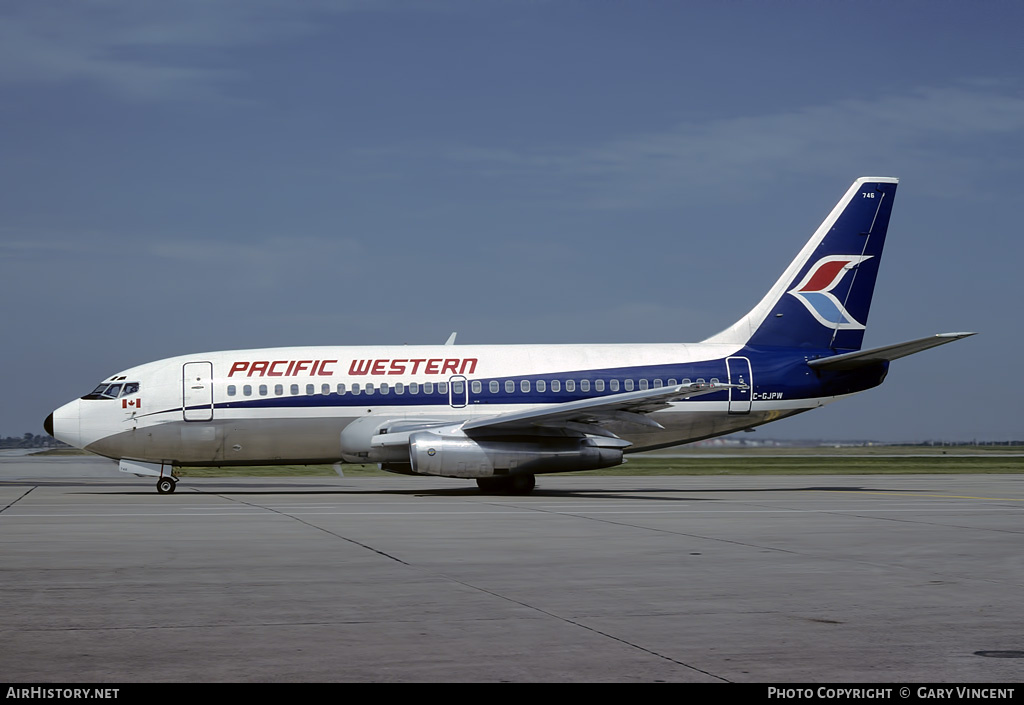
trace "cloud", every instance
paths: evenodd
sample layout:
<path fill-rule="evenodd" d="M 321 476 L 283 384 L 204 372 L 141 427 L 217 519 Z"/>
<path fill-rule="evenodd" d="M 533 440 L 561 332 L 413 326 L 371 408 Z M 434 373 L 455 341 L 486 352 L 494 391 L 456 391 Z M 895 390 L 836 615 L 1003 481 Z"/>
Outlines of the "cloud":
<path fill-rule="evenodd" d="M 1024 98 L 999 82 L 976 81 L 969 84 L 941 87 L 922 87 L 902 94 L 844 100 L 779 112 L 676 124 L 661 131 L 626 136 L 570 150 L 563 148 L 519 152 L 499 147 L 471 147 L 454 150 L 449 155 L 452 160 L 472 164 L 484 174 L 530 173 L 541 180 L 554 178 L 581 186 L 591 207 L 644 207 L 690 200 L 720 199 L 739 187 L 750 187 L 788 176 L 805 177 L 834 171 L 840 164 L 844 170 L 875 165 L 877 169 L 956 169 L 972 163 L 975 169 L 994 165 L 968 149 L 958 158 L 957 145 L 973 140 L 1019 134 L 1024 130 Z M 947 187 L 941 179 L 933 183 Z"/>
<path fill-rule="evenodd" d="M 224 67 L 226 50 L 280 42 L 323 31 L 322 15 L 368 8 L 366 2 L 305 2 L 297 13 L 294 4 L 275 0 L 224 1 L 184 0 L 172 3 L 147 0 L 64 3 L 58 7 L 49 3 L 7 4 L 0 12 L 0 83 L 85 83 L 97 85 L 124 98 L 139 101 L 197 99 L 208 100 L 222 95 L 225 84 L 245 78 L 244 70 Z"/>

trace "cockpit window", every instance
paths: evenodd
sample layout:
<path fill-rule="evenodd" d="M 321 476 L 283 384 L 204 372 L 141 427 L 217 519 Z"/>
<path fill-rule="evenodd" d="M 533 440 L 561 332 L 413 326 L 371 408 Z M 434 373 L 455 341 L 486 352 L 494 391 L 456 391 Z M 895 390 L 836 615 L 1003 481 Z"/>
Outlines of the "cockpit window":
<path fill-rule="evenodd" d="M 129 382 L 125 383 L 103 383 L 90 393 L 81 398 L 85 400 L 110 399 L 115 399 L 123 395 L 133 394 L 139 392 L 140 384 L 136 382 Z"/>
<path fill-rule="evenodd" d="M 121 388 L 121 384 L 113 384 L 103 383 L 90 393 L 81 398 L 85 400 L 94 400 L 101 399 L 116 398 L 119 393 Z"/>

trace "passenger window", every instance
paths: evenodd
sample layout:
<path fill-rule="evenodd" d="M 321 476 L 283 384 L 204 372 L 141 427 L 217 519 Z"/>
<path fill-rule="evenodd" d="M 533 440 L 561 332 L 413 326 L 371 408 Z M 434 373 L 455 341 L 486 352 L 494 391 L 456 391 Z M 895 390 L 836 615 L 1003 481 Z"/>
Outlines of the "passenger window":
<path fill-rule="evenodd" d="M 337 394 L 340 395 L 344 395 L 346 391 L 346 387 L 344 383 L 339 383 L 336 388 Z"/>
<path fill-rule="evenodd" d="M 400 395 L 404 394 L 405 388 L 404 384 L 400 382 L 399 382 L 395 384 L 395 394 Z"/>
<path fill-rule="evenodd" d="M 538 392 L 542 393 L 546 391 L 546 380 L 537 380 L 536 384 L 536 388 Z"/>
<path fill-rule="evenodd" d="M 448 394 L 448 383 L 444 382 L 441 382 L 437 384 L 439 394 Z"/>
<path fill-rule="evenodd" d="M 352 395 L 359 395 L 360 393 L 360 387 L 359 383 L 353 383 L 351 387 L 351 391 Z"/>
<path fill-rule="evenodd" d="M 324 395 L 329 395 L 330 393 L 330 385 L 328 384 L 323 384 L 321 387 L 321 394 Z"/>
<path fill-rule="evenodd" d="M 653 387 L 655 388 L 659 388 L 663 387 L 663 383 L 661 379 L 655 379 L 653 383 Z"/>
<path fill-rule="evenodd" d="M 291 384 L 290 387 L 290 394 L 293 395 L 298 395 L 299 393 L 299 385 L 297 384 Z"/>
<path fill-rule="evenodd" d="M 390 389 L 388 383 L 381 383 L 380 387 L 380 391 L 381 395 L 386 395 L 389 393 Z"/>
<path fill-rule="evenodd" d="M 482 384 L 479 380 L 475 380 L 471 382 L 471 391 L 475 394 L 481 393 L 482 389 Z"/>
<path fill-rule="evenodd" d="M 525 393 L 529 393 L 531 390 L 531 384 L 529 380 L 521 380 L 520 387 L 521 392 Z"/>
<path fill-rule="evenodd" d="M 274 393 L 279 396 L 284 394 L 284 390 L 283 389 L 283 385 L 279 384 L 276 384 L 274 388 Z"/>
<path fill-rule="evenodd" d="M 243 388 L 243 395 L 247 397 L 248 397 L 252 395 L 252 386 L 250 385 L 244 385 Z"/>
<path fill-rule="evenodd" d="M 583 392 L 590 392 L 590 380 L 581 380 L 580 385 L 580 390 Z"/>
<path fill-rule="evenodd" d="M 561 391 L 561 384 L 560 380 L 551 380 L 551 391 L 556 393 Z"/>
<path fill-rule="evenodd" d="M 514 393 L 515 389 L 515 385 L 514 381 L 510 380 L 506 380 L 505 385 L 505 393 Z"/>
<path fill-rule="evenodd" d="M 263 384 L 259 385 L 259 395 L 262 396 L 266 396 L 268 392 L 268 388 L 266 384 Z"/>
<path fill-rule="evenodd" d="M 489 382 L 489 391 L 492 393 L 498 393 L 500 389 L 500 386 L 497 380 L 493 380 Z"/>
<path fill-rule="evenodd" d="M 647 390 L 648 388 L 648 380 L 644 378 L 639 380 L 639 389 L 642 390 Z"/>
<path fill-rule="evenodd" d="M 456 395 L 461 395 L 465 393 L 464 382 L 460 381 L 456 381 L 452 383 L 452 393 Z"/>
<path fill-rule="evenodd" d="M 434 382 L 424 382 L 423 385 L 423 390 L 425 394 L 433 394 L 434 390 Z"/>
<path fill-rule="evenodd" d="M 604 380 L 599 379 L 594 382 L 595 391 L 600 392 L 604 392 L 605 388 L 605 384 Z"/>
<path fill-rule="evenodd" d="M 419 393 L 419 383 L 413 382 L 409 384 L 409 390 L 411 394 L 415 395 Z"/>
<path fill-rule="evenodd" d="M 230 397 L 234 397 L 236 394 L 236 389 L 235 385 L 228 385 L 227 388 L 227 395 Z"/>
<path fill-rule="evenodd" d="M 567 392 L 575 392 L 575 380 L 566 380 L 565 384 L 565 388 Z"/>
<path fill-rule="evenodd" d="M 315 393 L 315 386 L 312 384 L 307 384 L 306 387 L 306 395 L 314 395 Z"/>
<path fill-rule="evenodd" d="M 618 392 L 620 389 L 620 385 L 619 380 L 615 379 L 609 380 L 609 385 L 610 391 L 614 392 Z"/>
<path fill-rule="evenodd" d="M 623 384 L 625 391 L 633 391 L 634 387 L 634 381 L 631 379 L 626 379 Z"/>
<path fill-rule="evenodd" d="M 373 395 L 375 391 L 374 384 L 372 383 L 366 383 L 364 390 L 365 395 Z"/>

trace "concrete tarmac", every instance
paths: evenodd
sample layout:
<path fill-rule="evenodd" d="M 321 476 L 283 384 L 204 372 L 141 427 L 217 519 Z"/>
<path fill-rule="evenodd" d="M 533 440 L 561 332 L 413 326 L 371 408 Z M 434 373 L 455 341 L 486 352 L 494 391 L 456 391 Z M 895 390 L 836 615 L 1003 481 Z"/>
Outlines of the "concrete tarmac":
<path fill-rule="evenodd" d="M 80 458 L 0 458 L 0 678 L 9 683 L 260 682 L 494 682 L 1015 683 L 1024 672 L 1024 475 L 673 477 L 541 477 L 531 497 L 484 497 L 470 483 L 436 477 L 184 479 L 174 495 L 157 495 L 152 480 L 120 475 L 111 463 Z"/>

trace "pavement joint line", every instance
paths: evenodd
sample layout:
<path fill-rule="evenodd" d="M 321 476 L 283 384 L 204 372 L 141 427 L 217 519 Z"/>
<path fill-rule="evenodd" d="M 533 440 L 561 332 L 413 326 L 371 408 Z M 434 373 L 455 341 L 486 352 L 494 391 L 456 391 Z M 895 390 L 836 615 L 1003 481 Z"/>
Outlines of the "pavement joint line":
<path fill-rule="evenodd" d="M 225 500 L 238 502 L 244 505 L 265 510 L 281 516 L 290 518 L 306 526 L 364 548 L 419 572 L 425 573 L 514 604 L 577 627 L 589 631 L 643 652 L 724 682 L 730 682 L 728 679 L 657 652 L 627 640 L 535 606 L 440 572 L 404 561 L 383 551 L 315 525 L 291 514 L 258 504 L 230 498 L 217 494 Z M 505 506 L 499 502 L 498 506 Z"/>
<path fill-rule="evenodd" d="M 247 506 L 257 508 L 280 516 L 289 518 L 306 526 L 315 530 L 353 544 L 375 553 L 403 565 L 409 565 L 408 563 L 400 559 L 385 552 L 350 538 L 338 534 L 304 520 L 292 514 L 254 503 L 238 499 L 234 499 L 217 494 L 221 498 Z"/>
<path fill-rule="evenodd" d="M 1002 498 L 951 495 L 922 494 L 918 493 L 910 493 L 852 490 L 830 490 L 814 489 L 808 491 L 817 492 L 843 494 L 857 494 L 880 495 L 905 496 L 911 496 L 923 499 L 938 498 L 967 499 L 993 501 L 1002 501 L 1023 502 L 1024 498 L 1000 497 Z"/>
<path fill-rule="evenodd" d="M 19 496 L 13 500 L 0 510 L 0 513 L 2 513 L 9 509 L 20 501 L 34 490 L 36 489 L 36 486 L 33 486 L 24 492 Z"/>

